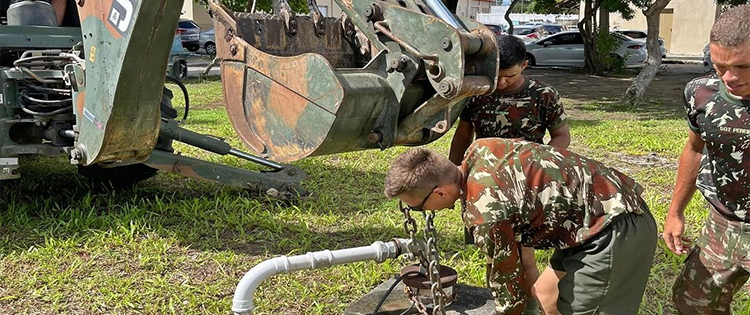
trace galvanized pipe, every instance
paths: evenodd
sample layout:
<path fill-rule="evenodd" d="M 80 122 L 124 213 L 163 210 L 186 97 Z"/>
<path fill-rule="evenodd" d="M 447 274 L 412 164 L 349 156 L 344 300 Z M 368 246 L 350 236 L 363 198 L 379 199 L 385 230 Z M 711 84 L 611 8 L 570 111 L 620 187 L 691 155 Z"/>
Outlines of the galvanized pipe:
<path fill-rule="evenodd" d="M 378 241 L 368 246 L 330 251 L 326 250 L 289 257 L 283 256 L 274 258 L 261 262 L 245 274 L 236 288 L 233 300 L 232 311 L 238 315 L 252 315 L 255 307 L 253 303 L 253 294 L 260 284 L 268 278 L 277 274 L 307 269 L 319 269 L 331 266 L 363 261 L 374 261 L 381 263 L 389 258 L 396 258 L 401 254 L 409 251 L 411 239 L 395 239 L 386 243 Z"/>
<path fill-rule="evenodd" d="M 424 2 L 433 13 L 436 16 L 457 30 L 461 30 L 468 31 L 465 27 L 446 7 L 441 0 L 425 0 Z"/>

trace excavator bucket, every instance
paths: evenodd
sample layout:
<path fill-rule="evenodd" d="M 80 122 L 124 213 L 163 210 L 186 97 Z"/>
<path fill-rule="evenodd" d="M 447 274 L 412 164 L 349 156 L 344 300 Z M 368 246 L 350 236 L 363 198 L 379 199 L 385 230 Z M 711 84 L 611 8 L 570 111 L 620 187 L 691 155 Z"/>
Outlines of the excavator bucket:
<path fill-rule="evenodd" d="M 217 56 L 220 60 L 225 103 L 232 124 L 246 145 L 257 154 L 281 162 L 295 161 L 306 157 L 376 148 L 384 149 L 396 145 L 419 145 L 435 140 L 447 132 L 456 119 L 468 97 L 491 92 L 496 85 L 498 58 L 495 35 L 481 24 L 453 19 L 447 22 L 435 15 L 435 3 L 383 1 L 374 3 L 362 0 L 338 1 L 347 16 L 343 19 L 325 19 L 314 13 L 310 16 L 295 16 L 285 9 L 272 16 L 233 13 L 217 2 L 211 2 L 217 41 Z"/>

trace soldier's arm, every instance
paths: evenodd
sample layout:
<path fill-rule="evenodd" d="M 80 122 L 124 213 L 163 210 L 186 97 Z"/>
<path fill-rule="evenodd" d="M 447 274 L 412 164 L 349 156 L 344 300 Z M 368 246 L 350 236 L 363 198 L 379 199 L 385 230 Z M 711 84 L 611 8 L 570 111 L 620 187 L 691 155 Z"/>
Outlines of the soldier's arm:
<path fill-rule="evenodd" d="M 527 295 L 530 291 L 526 281 L 523 266 L 521 261 L 520 246 L 515 240 L 516 239 L 510 219 L 489 224 L 479 225 L 474 229 L 475 243 L 487 255 L 487 281 L 490 289 L 495 297 L 496 313 L 509 315 L 522 313 Z"/>
<path fill-rule="evenodd" d="M 668 248 L 677 254 L 683 254 L 687 253 L 687 248 L 683 243 L 690 241 L 683 236 L 685 220 L 684 215 L 684 211 L 686 207 L 696 190 L 695 184 L 701 162 L 703 148 L 705 144 L 698 134 L 691 130 L 689 134 L 688 140 L 679 159 L 677 176 L 675 188 L 667 216 L 663 234 L 664 239 Z"/>
<path fill-rule="evenodd" d="M 555 129 L 549 130 L 551 139 L 547 144 L 558 148 L 565 149 L 569 146 L 570 142 L 570 134 L 568 124 L 564 122 Z"/>
<path fill-rule="evenodd" d="M 550 87 L 548 91 L 543 94 L 544 117 L 544 123 L 550 134 L 551 140 L 546 144 L 559 148 L 566 149 L 570 143 L 570 135 L 566 116 L 563 105 L 556 90 Z"/>
<path fill-rule="evenodd" d="M 455 133 L 452 140 L 450 149 L 449 158 L 450 161 L 457 165 L 460 165 L 467 149 L 473 140 L 474 134 L 474 129 L 471 122 L 460 119 Z"/>

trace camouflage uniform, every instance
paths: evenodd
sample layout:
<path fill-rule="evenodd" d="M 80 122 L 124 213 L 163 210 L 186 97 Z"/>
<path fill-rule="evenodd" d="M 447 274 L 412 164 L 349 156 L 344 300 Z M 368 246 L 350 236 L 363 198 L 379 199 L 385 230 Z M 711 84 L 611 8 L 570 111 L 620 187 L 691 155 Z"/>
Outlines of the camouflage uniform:
<path fill-rule="evenodd" d="M 750 102 L 740 100 L 729 94 L 721 80 L 714 78 L 698 78 L 687 84 L 685 91 L 686 109 L 690 129 L 706 141 L 696 185 L 710 205 L 710 214 L 695 247 L 688 256 L 682 276 L 676 280 L 673 290 L 673 298 L 676 306 L 680 312 L 690 314 L 728 314 L 733 295 L 747 281 L 750 270 L 750 196 L 750 156 L 748 152 L 750 145 Z"/>
<path fill-rule="evenodd" d="M 526 78 L 520 92 L 513 94 L 507 94 L 497 91 L 489 95 L 472 97 L 461 114 L 460 119 L 471 123 L 478 139 L 491 137 L 512 138 L 521 138 L 541 144 L 547 130 L 553 130 L 563 125 L 566 121 L 566 116 L 558 94 L 555 89 L 540 81 Z M 535 298 L 529 297 L 524 314 L 539 314 L 539 307 Z M 472 243 L 470 231 L 466 231 L 469 238 L 468 243 Z"/>
<path fill-rule="evenodd" d="M 637 249 L 623 249 L 623 259 L 634 258 L 638 262 L 634 270 L 641 276 L 627 283 L 628 290 L 638 295 L 627 302 L 634 304 L 636 311 L 648 277 L 650 263 L 655 249 L 656 226 L 641 196 L 642 188 L 630 178 L 595 161 L 564 150 L 530 142 L 493 138 L 476 140 L 470 147 L 461 167 L 465 175 L 465 185 L 462 189 L 463 220 L 468 228 L 474 228 L 475 243 L 489 256 L 491 265 L 487 278 L 496 302 L 496 312 L 504 314 L 518 314 L 522 311 L 525 298 L 528 292 L 520 259 L 520 246 L 539 248 L 557 248 L 556 252 L 565 249 L 575 250 L 602 235 L 618 235 L 618 231 L 607 228 L 630 215 L 646 219 L 639 233 L 646 237 L 636 245 Z M 570 270 L 564 270 L 569 274 L 561 280 L 561 298 L 557 305 L 574 302 L 561 300 L 566 295 L 562 288 L 566 278 L 575 278 Z M 602 296 L 595 303 L 607 303 Z M 593 294 L 603 295 L 606 287 Z M 624 237 L 617 241 L 634 243 Z"/>
<path fill-rule="evenodd" d="M 546 131 L 556 129 L 567 120 L 557 92 L 551 87 L 539 81 L 532 79 L 526 79 L 521 92 L 514 94 L 503 94 L 497 91 L 489 95 L 472 97 L 461 114 L 460 119 L 469 122 L 473 125 L 477 138 L 497 137 L 506 138 L 522 138 L 526 140 L 541 143 Z"/>

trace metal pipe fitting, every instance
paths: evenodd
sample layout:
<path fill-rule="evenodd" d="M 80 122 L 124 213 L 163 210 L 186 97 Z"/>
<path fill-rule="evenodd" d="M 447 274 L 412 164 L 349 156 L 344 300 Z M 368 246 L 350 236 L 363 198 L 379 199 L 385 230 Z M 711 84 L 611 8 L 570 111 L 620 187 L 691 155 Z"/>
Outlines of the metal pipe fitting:
<path fill-rule="evenodd" d="M 379 241 L 367 246 L 330 251 L 326 250 L 288 257 L 284 256 L 273 258 L 262 262 L 254 267 L 243 276 L 236 289 L 233 300 L 232 311 L 238 315 L 252 315 L 254 310 L 253 297 L 254 292 L 263 281 L 277 274 L 308 269 L 319 269 L 331 266 L 363 261 L 374 261 L 381 263 L 390 258 L 396 258 L 405 251 L 409 250 L 409 245 L 412 241 L 408 239 L 395 239 L 386 243 Z"/>

